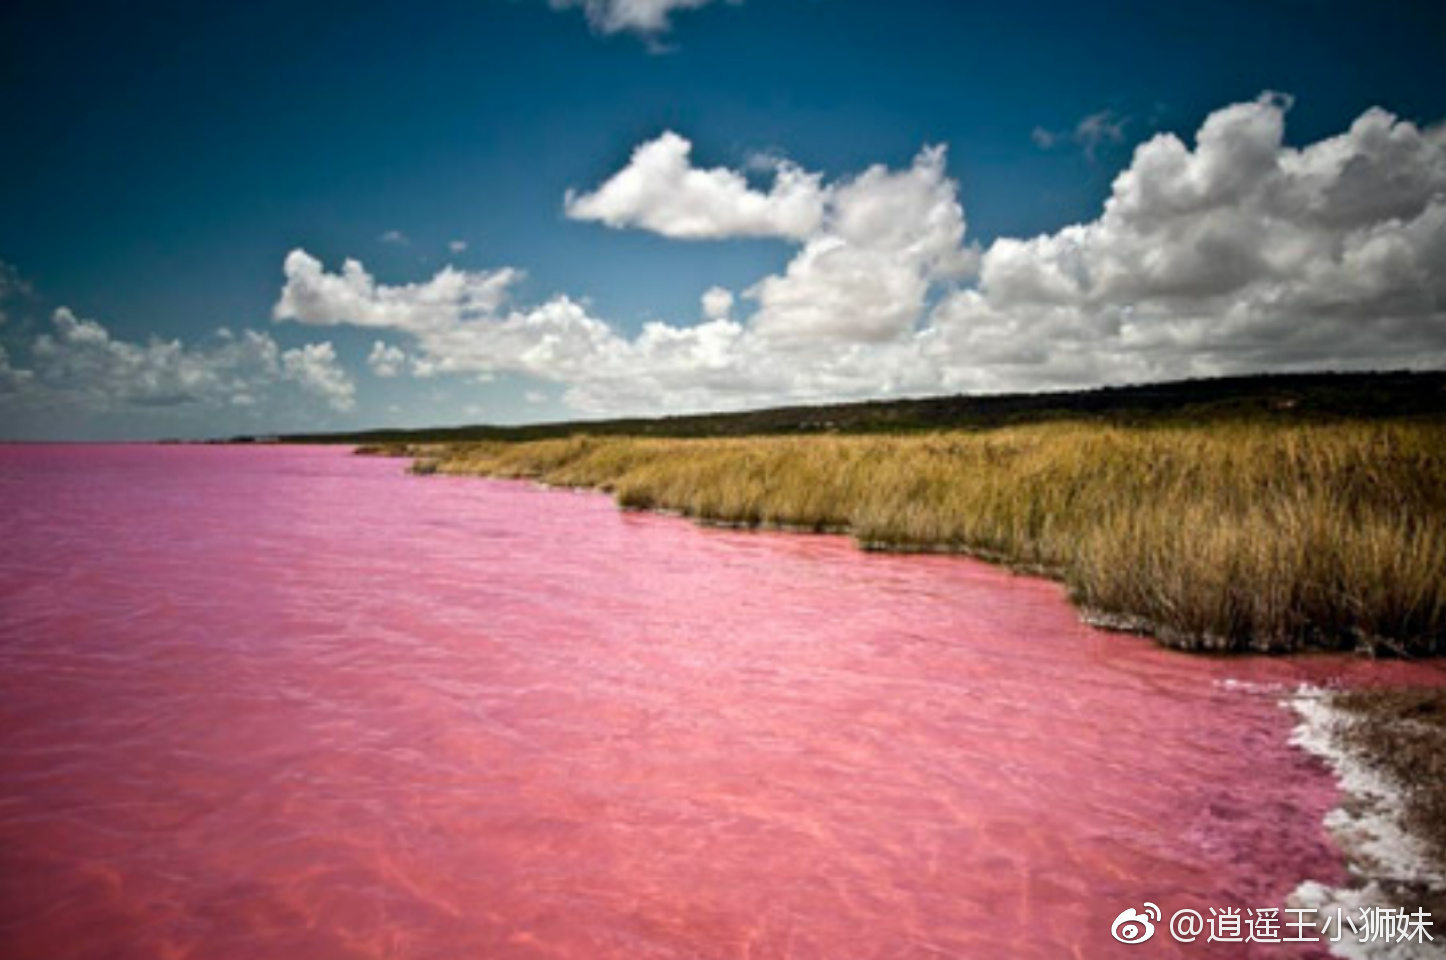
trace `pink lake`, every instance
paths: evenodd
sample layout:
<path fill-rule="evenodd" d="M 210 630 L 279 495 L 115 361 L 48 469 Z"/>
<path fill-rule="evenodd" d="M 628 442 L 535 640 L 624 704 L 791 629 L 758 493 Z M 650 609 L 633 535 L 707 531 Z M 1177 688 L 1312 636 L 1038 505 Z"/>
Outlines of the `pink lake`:
<path fill-rule="evenodd" d="M 1321 764 L 1286 745 L 1293 719 L 1272 691 L 1306 683 L 1443 682 L 1439 669 L 1342 657 L 1219 659 L 1184 655 L 1082 625 L 1058 586 L 959 558 L 865 554 L 844 538 L 706 530 L 674 518 L 619 512 L 606 496 L 471 479 L 408 477 L 403 463 L 321 448 L 0 447 L 0 950 L 6 958 L 276 958 L 835 958 L 1312 955 L 1319 947 L 1177 944 L 1161 929 L 1146 949 L 1116 943 L 1108 931 L 1118 912 L 1150 900 L 1165 910 L 1276 906 L 1302 879 L 1340 880 L 1340 857 L 1320 824 L 1336 793 Z"/>

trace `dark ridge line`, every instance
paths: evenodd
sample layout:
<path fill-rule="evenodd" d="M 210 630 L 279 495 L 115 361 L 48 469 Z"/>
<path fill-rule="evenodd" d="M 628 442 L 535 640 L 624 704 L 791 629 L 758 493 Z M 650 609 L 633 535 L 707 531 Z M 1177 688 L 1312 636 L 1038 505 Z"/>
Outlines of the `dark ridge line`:
<path fill-rule="evenodd" d="M 1402 371 L 1360 373 L 1323 372 L 1251 375 L 1103 387 L 1086 390 L 988 395 L 960 395 L 778 407 L 730 413 L 669 415 L 660 417 L 570 421 L 512 426 L 480 425 L 420 428 L 384 428 L 356 431 L 240 436 L 228 442 L 360 443 L 543 439 L 576 435 L 686 437 L 709 437 L 778 434 L 903 432 L 946 429 L 982 429 L 1051 421 L 1083 421 L 1130 425 L 1215 423 L 1234 420 L 1316 423 L 1392 417 L 1431 418 L 1446 416 L 1446 370 Z"/>

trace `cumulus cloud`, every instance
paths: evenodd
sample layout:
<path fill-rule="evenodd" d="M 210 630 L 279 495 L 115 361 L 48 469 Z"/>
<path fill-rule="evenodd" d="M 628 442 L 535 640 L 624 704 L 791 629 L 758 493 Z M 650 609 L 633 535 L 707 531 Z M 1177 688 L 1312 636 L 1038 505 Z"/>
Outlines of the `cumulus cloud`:
<path fill-rule="evenodd" d="M 931 285 L 967 275 L 974 255 L 963 247 L 965 222 L 955 183 L 946 176 L 944 148 L 925 148 L 908 168 L 899 172 L 876 165 L 855 177 L 830 184 L 784 159 L 769 157 L 776 178 L 768 194 L 751 189 L 741 173 L 723 168 L 703 170 L 691 166 L 689 141 L 670 132 L 637 148 L 628 164 L 593 193 L 567 195 L 567 213 L 575 219 L 598 220 L 614 227 L 635 226 L 670 237 L 691 239 L 778 235 L 804 244 L 782 275 L 765 278 L 746 293 L 760 304 L 752 326 L 760 334 L 780 341 L 825 339 L 878 342 L 906 333 L 918 318 Z"/>
<path fill-rule="evenodd" d="M 420 377 L 449 373 L 543 372 L 561 379 L 580 375 L 590 363 L 614 347 L 618 339 L 604 322 L 589 315 L 581 304 L 563 295 L 523 310 L 509 306 L 510 288 L 521 274 L 515 270 L 461 271 L 448 267 L 424 283 L 393 286 L 379 283 L 357 261 L 347 260 L 339 273 L 328 272 L 320 261 L 301 250 L 295 250 L 284 260 L 285 285 L 274 311 L 277 319 L 324 325 L 348 324 L 393 330 L 413 336 L 419 350 L 412 358 L 413 372 Z"/>
<path fill-rule="evenodd" d="M 787 217 L 731 170 L 700 171 L 709 185 L 700 189 L 693 177 L 664 177 L 662 187 L 644 192 L 654 203 L 632 205 L 629 219 L 668 236 L 754 236 L 764 228 L 792 236 L 801 248 L 782 274 L 763 279 L 746 293 L 758 306 L 746 323 L 733 319 L 736 302 L 728 289 L 712 287 L 701 298 L 705 321 L 692 327 L 653 322 L 629 338 L 589 312 L 583 303 L 562 294 L 530 307 L 510 302 L 517 271 L 443 271 L 424 283 L 393 286 L 379 283 L 356 261 L 347 261 L 334 273 L 305 251 L 293 251 L 284 262 L 285 283 L 275 309 L 277 319 L 394 329 L 415 338 L 411 369 L 415 375 L 518 373 L 566 385 L 565 401 L 585 413 L 658 409 L 659 400 L 696 407 L 740 406 L 783 399 L 813 399 L 927 388 L 931 382 L 912 342 L 930 295 L 969 275 L 978 254 L 964 245 L 964 220 L 955 183 L 946 176 L 943 148 L 926 148 L 902 171 L 878 166 L 828 185 L 776 158 L 769 162 L 807 182 L 811 208 L 805 222 L 783 229 Z M 594 197 L 639 196 L 634 187 L 610 192 L 615 176 Z M 650 168 L 635 157 L 625 173 Z"/>
<path fill-rule="evenodd" d="M 725 320 L 731 315 L 735 300 L 733 293 L 722 287 L 714 286 L 705 291 L 701 298 L 701 303 L 703 314 L 708 320 Z"/>
<path fill-rule="evenodd" d="M 966 276 L 973 264 L 972 252 L 963 247 L 965 222 L 955 183 L 945 175 L 945 152 L 940 146 L 922 150 L 908 169 L 896 172 L 876 165 L 855 178 L 830 187 L 827 216 L 781 275 L 763 279 L 748 292 L 759 304 L 753 323 L 758 333 L 779 341 L 883 341 L 910 333 L 923 310 L 928 293 L 935 284 Z"/>
<path fill-rule="evenodd" d="M 347 324 L 418 332 L 431 327 L 447 326 L 460 319 L 490 315 L 508 298 L 509 288 L 522 278 L 522 272 L 508 268 L 492 271 L 463 271 L 447 266 L 426 283 L 397 286 L 380 286 L 357 260 L 347 259 L 339 275 L 325 272 L 320 262 L 299 249 L 289 254 L 283 266 L 288 282 L 274 310 L 275 317 L 323 325 Z"/>
<path fill-rule="evenodd" d="M 515 305 L 502 300 L 481 311 L 463 297 L 442 300 L 431 294 L 434 283 L 394 286 L 376 283 L 359 264 L 344 265 L 341 273 L 330 272 L 308 254 L 297 250 L 285 260 L 286 282 L 277 305 L 277 318 L 324 324 L 351 322 L 366 326 L 387 326 L 412 338 L 411 370 L 415 376 L 460 375 L 482 378 L 511 372 L 562 385 L 566 403 L 586 413 L 658 410 L 661 403 L 697 407 L 736 407 L 788 396 L 802 398 L 831 396 L 853 383 L 860 390 L 878 388 L 879 371 L 842 373 L 839 366 L 816 352 L 807 366 L 769 347 L 766 339 L 741 323 L 718 317 L 689 327 L 652 322 L 629 338 L 589 312 L 582 303 L 562 294 L 536 305 Z M 864 357 L 839 358 L 857 367 Z M 480 273 L 469 284 L 486 283 Z"/>
<path fill-rule="evenodd" d="M 1442 365 L 1446 355 L 1446 133 L 1370 109 L 1340 135 L 1298 148 L 1283 142 L 1288 99 L 1269 94 L 1210 114 L 1192 141 L 1164 132 L 1139 145 L 1097 219 L 1029 239 L 1001 238 L 980 252 L 966 242 L 964 212 L 942 148 L 925 148 L 904 170 L 875 167 L 833 182 L 795 170 L 810 197 L 807 218 L 781 217 L 773 194 L 752 189 L 732 170 L 695 170 L 679 137 L 665 162 L 638 157 L 594 194 L 569 198 L 569 207 L 588 200 L 590 218 L 682 237 L 783 236 L 799 246 L 786 268 L 746 289 L 744 316 L 729 291 L 716 287 L 703 294 L 703 320 L 690 326 L 653 322 L 629 337 L 591 314 L 584 303 L 561 294 L 534 306 L 513 303 L 516 270 L 443 271 L 422 284 L 381 285 L 355 260 L 333 273 L 303 250 L 287 256 L 277 318 L 393 330 L 411 338 L 413 373 L 520 374 L 564 386 L 564 402 L 587 414 L 734 408 L 762 403 L 957 390 L 1035 389 L 1274 369 Z"/>
<path fill-rule="evenodd" d="M 800 239 L 816 230 L 823 215 L 826 196 L 819 177 L 783 160 L 773 165 L 773 184 L 766 193 L 750 187 L 744 175 L 726 168 L 698 168 L 691 163 L 692 142 L 670 130 L 636 148 L 628 164 L 594 191 L 583 193 L 567 192 L 564 211 L 571 219 L 600 222 L 615 228 L 638 227 L 677 239 L 715 239 L 733 237 L 777 237 Z"/>
<path fill-rule="evenodd" d="M 61 306 L 52 316 L 52 329 L 36 337 L 29 347 L 29 365 L 18 369 L 7 356 L 0 357 L 0 392 L 8 391 L 10 398 L 41 406 L 54 405 L 104 411 L 120 408 L 243 407 L 258 404 L 280 386 L 290 385 L 324 400 L 333 410 L 346 411 L 354 406 L 354 385 L 339 365 L 331 343 L 322 342 L 284 351 L 270 335 L 248 330 L 236 335 L 222 329 L 207 343 L 192 346 L 175 339 L 136 342 L 114 337 L 103 325 Z"/>
<path fill-rule="evenodd" d="M 376 376 L 383 378 L 393 378 L 399 376 L 403 370 L 407 359 L 407 354 L 402 349 L 377 339 L 373 344 L 367 359 L 367 364 Z"/>
<path fill-rule="evenodd" d="M 281 370 L 284 377 L 296 383 L 305 390 L 324 399 L 336 411 L 349 411 L 355 407 L 355 384 L 340 366 L 331 342 L 319 342 L 288 350 L 281 354 Z"/>
<path fill-rule="evenodd" d="M 549 0 L 549 5 L 556 10 L 582 8 L 593 29 L 605 35 L 629 31 L 649 38 L 671 30 L 670 16 L 675 12 L 696 9 L 709 5 L 714 0 Z M 727 0 L 736 4 L 742 0 Z"/>
<path fill-rule="evenodd" d="M 1288 99 L 1270 94 L 1211 113 L 1197 133 L 1193 149 L 1173 134 L 1160 134 L 1137 148 L 1131 165 L 1117 177 L 1101 218 L 1029 240 L 1000 239 L 984 254 L 979 289 L 959 293 L 940 305 L 936 321 L 957 350 L 979 362 L 1039 377 L 1052 368 L 1072 380 L 1137 378 L 1303 366 L 1356 366 L 1442 362 L 1446 330 L 1446 129 L 1421 129 L 1380 109 L 1367 110 L 1344 134 L 1296 150 L 1282 143 Z"/>

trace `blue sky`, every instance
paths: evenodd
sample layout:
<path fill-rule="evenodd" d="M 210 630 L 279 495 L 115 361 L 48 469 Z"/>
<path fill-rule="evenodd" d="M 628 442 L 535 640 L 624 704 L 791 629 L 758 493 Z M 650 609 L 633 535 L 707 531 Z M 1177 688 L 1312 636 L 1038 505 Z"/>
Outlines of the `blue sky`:
<path fill-rule="evenodd" d="M 544 419 L 940 391 L 1050 388 L 1239 370 L 1438 364 L 1443 354 L 1441 231 L 1446 15 L 1432 3 L 997 4 L 823 0 L 624 0 L 567 6 L 534 0 L 328 5 L 294 1 L 212 9 L 180 4 L 14 3 L 0 13 L 0 102 L 10 122 L 0 167 L 0 436 L 27 438 L 203 436 L 239 431 Z M 787 170 L 799 177 L 799 220 L 782 224 L 771 188 Z M 670 132 L 688 148 L 636 167 L 634 152 Z M 1178 139 L 1188 170 L 1162 145 L 1141 162 L 1134 149 L 1163 134 Z M 1210 156 L 1195 135 L 1212 115 L 1222 117 Z M 368 283 L 340 287 L 344 259 L 358 261 Z M 713 288 L 732 297 L 727 310 L 699 306 Z M 1111 183 L 1139 163 L 1132 194 Z M 1279 163 L 1252 166 L 1263 142 Z M 1327 276 L 1352 280 L 1317 297 Z M 1390 114 L 1354 129 L 1372 107 Z M 870 238 L 901 228 L 887 249 Z"/>

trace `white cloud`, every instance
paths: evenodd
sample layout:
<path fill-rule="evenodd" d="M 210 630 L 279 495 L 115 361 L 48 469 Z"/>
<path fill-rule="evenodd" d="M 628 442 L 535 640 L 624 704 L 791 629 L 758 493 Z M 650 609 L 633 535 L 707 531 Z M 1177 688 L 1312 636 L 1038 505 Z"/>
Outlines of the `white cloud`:
<path fill-rule="evenodd" d="M 332 343 L 320 341 L 285 351 L 281 356 L 283 376 L 299 385 L 305 390 L 324 399 L 334 410 L 345 412 L 355 408 L 355 385 L 339 364 Z"/>
<path fill-rule="evenodd" d="M 444 300 L 431 295 L 435 282 L 394 287 L 374 283 L 359 264 L 346 264 L 341 274 L 330 273 L 303 251 L 286 258 L 286 284 L 277 305 L 277 317 L 324 324 L 341 323 L 350 315 L 362 318 L 358 325 L 387 326 L 413 337 L 412 370 L 417 377 L 456 373 L 474 378 L 512 372 L 563 385 L 567 403 L 582 411 L 657 410 L 659 402 L 738 406 L 787 394 L 807 397 L 826 387 L 827 369 L 800 369 L 797 363 L 768 349 L 763 339 L 737 322 L 719 319 L 686 328 L 651 322 L 634 338 L 626 338 L 570 297 L 558 296 L 534 306 L 516 307 L 499 302 L 489 311 L 469 310 L 463 298 Z M 486 283 L 481 275 L 467 279 L 463 286 Z"/>
<path fill-rule="evenodd" d="M 944 175 L 945 151 L 929 147 L 906 169 L 895 171 L 879 166 L 826 187 L 809 175 L 822 205 L 798 254 L 783 274 L 765 279 L 748 292 L 759 306 L 747 323 L 732 320 L 733 296 L 722 287 L 708 290 L 703 303 L 706 321 L 690 327 L 651 322 L 635 337 L 624 337 L 574 299 L 561 295 L 537 306 L 513 306 L 508 297 L 516 271 L 444 271 L 423 284 L 381 285 L 358 262 L 348 261 L 334 274 L 304 251 L 294 251 L 285 261 L 286 282 L 274 311 L 277 319 L 391 328 L 416 338 L 411 367 L 415 375 L 519 373 L 566 385 L 566 402 L 583 411 L 657 410 L 660 400 L 691 406 L 739 406 L 784 398 L 813 399 L 928 387 L 930 381 L 911 341 L 931 290 L 944 288 L 969 272 L 978 254 L 963 246 L 964 222 L 954 182 Z M 714 233 L 750 229 L 719 200 Z M 748 212 L 756 210 L 755 197 L 732 194 Z M 663 192 L 658 210 L 674 210 L 674 199 Z M 673 188 L 689 194 L 694 186 L 675 179 Z M 738 174 L 710 171 L 720 183 Z"/>
<path fill-rule="evenodd" d="M 1306 366 L 1372 366 L 1441 363 L 1446 354 L 1446 129 L 1421 129 L 1378 109 L 1365 112 L 1346 133 L 1296 150 L 1282 144 L 1287 99 L 1268 95 L 1213 112 L 1201 127 L 1193 149 L 1172 134 L 1160 134 L 1139 147 L 1097 220 L 1028 240 L 998 240 L 983 257 L 980 289 L 957 294 L 939 307 L 938 324 L 957 355 L 994 370 L 1007 382 L 1090 382 Z"/>
<path fill-rule="evenodd" d="M 957 185 L 945 175 L 945 153 L 941 147 L 922 150 L 909 169 L 897 172 L 875 165 L 856 178 L 830 187 L 827 217 L 780 276 L 766 277 L 748 292 L 760 305 L 752 323 L 760 334 L 781 341 L 883 341 L 907 334 L 918 320 L 930 289 L 937 283 L 963 277 L 972 269 L 972 253 L 963 246 L 965 224 L 963 211 L 956 197 Z"/>
<path fill-rule="evenodd" d="M 399 376 L 407 362 L 407 354 L 401 349 L 377 339 L 373 344 L 367 359 L 368 365 L 375 375 L 382 378 L 393 378 Z"/>
<path fill-rule="evenodd" d="M 766 277 L 746 293 L 760 303 L 753 325 L 758 333 L 780 341 L 826 338 L 844 341 L 879 341 L 905 334 L 918 319 L 932 285 L 968 274 L 973 254 L 962 246 L 966 226 L 955 183 L 945 175 L 945 151 L 938 147 L 922 150 L 909 168 L 898 172 L 876 165 L 854 178 L 830 184 L 783 159 L 770 158 L 777 177 L 768 194 L 750 189 L 741 173 L 721 168 L 700 171 L 689 163 L 690 142 L 674 133 L 667 133 L 637 148 L 628 165 L 594 193 L 568 196 L 567 211 L 575 219 L 596 219 L 615 227 L 636 226 L 671 237 L 694 239 L 773 235 L 805 242 L 782 276 Z"/>
<path fill-rule="evenodd" d="M 449 241 L 447 246 L 449 251 L 454 254 L 460 254 L 467 251 L 469 245 L 467 241 L 458 239 Z"/>
<path fill-rule="evenodd" d="M 340 273 L 328 273 L 320 262 L 300 249 L 287 256 L 284 265 L 286 283 L 274 311 L 275 318 L 322 325 L 348 324 L 407 333 L 416 339 L 420 352 L 412 357 L 413 373 L 424 377 L 447 373 L 485 373 L 539 369 L 570 373 L 613 336 L 606 324 L 589 316 L 580 304 L 564 296 L 525 310 L 508 309 L 509 287 L 521 276 L 517 270 L 462 271 L 447 267 L 425 283 L 391 286 L 379 283 L 354 259 L 345 262 Z"/>
<path fill-rule="evenodd" d="M 397 286 L 380 286 L 358 261 L 347 259 L 340 274 L 325 273 L 320 262 L 299 249 L 287 256 L 283 269 L 289 282 L 274 310 L 275 317 L 323 325 L 345 324 L 419 332 L 431 327 L 447 326 L 460 319 L 491 314 L 508 299 L 510 287 L 522 278 L 521 272 L 508 268 L 492 271 L 463 271 L 447 266 L 426 283 Z"/>
<path fill-rule="evenodd" d="M 409 237 L 399 230 L 393 229 L 385 232 L 378 237 L 379 242 L 390 245 L 397 246 L 409 246 L 411 242 Z"/>
<path fill-rule="evenodd" d="M 735 300 L 733 293 L 722 287 L 714 286 L 705 291 L 701 298 L 701 303 L 703 314 L 708 320 L 725 320 L 730 316 Z"/>
<path fill-rule="evenodd" d="M 543 404 L 547 402 L 549 398 L 545 392 L 537 390 L 528 390 L 524 395 L 525 401 L 530 404 L 537 405 Z"/>
<path fill-rule="evenodd" d="M 62 307 L 52 314 L 53 329 L 36 337 L 30 346 L 29 366 L 18 370 L 7 357 L 0 365 L 0 380 L 7 384 L 12 397 L 35 405 L 55 405 L 102 411 L 120 408 L 163 408 L 249 406 L 288 383 L 325 400 L 334 411 L 351 410 L 355 392 L 350 380 L 338 365 L 331 343 L 314 343 L 284 352 L 270 335 L 248 330 L 236 335 L 222 329 L 208 344 L 188 345 L 179 340 L 152 339 L 142 343 L 115 338 L 104 326 Z"/>
<path fill-rule="evenodd" d="M 638 227 L 677 239 L 713 239 L 733 237 L 778 237 L 801 239 L 816 230 L 822 217 L 826 198 L 820 177 L 783 160 L 773 166 L 773 184 L 766 193 L 751 188 L 743 174 L 724 168 L 701 169 L 691 163 L 692 142 L 669 130 L 635 149 L 628 164 L 594 191 L 580 194 L 568 190 L 564 210 L 571 219 L 600 222 L 615 228 Z"/>
<path fill-rule="evenodd" d="M 654 36 L 671 30 L 670 16 L 675 12 L 700 8 L 708 5 L 714 0 L 548 0 L 552 9 L 582 8 L 592 28 L 606 35 L 625 31 L 647 36 Z M 727 0 L 736 4 L 742 0 Z"/>
<path fill-rule="evenodd" d="M 674 143 L 674 175 L 647 177 L 608 196 L 613 219 L 676 237 L 756 235 L 762 224 L 800 244 L 788 267 L 745 291 L 756 307 L 745 317 L 722 287 L 705 293 L 703 321 L 690 326 L 654 322 L 626 337 L 567 295 L 530 306 L 510 303 L 516 271 L 443 271 L 424 284 L 380 285 L 354 260 L 333 274 L 302 250 L 288 256 L 277 318 L 395 330 L 411 337 L 414 373 L 478 375 L 513 372 L 564 386 L 564 402 L 587 414 L 733 408 L 764 403 L 955 390 L 1033 389 L 1272 369 L 1442 365 L 1446 352 L 1446 130 L 1404 122 L 1379 109 L 1365 112 L 1345 134 L 1295 149 L 1282 141 L 1288 101 L 1271 95 L 1212 112 L 1191 143 L 1163 133 L 1139 146 L 1098 218 L 1030 239 L 1001 238 L 981 253 L 966 244 L 964 215 L 941 148 L 925 148 L 905 170 L 876 167 L 830 184 L 799 171 L 819 205 L 803 225 L 780 228 L 770 195 L 752 190 L 731 170 L 695 171 Z M 635 158 L 625 172 L 652 168 Z"/>

